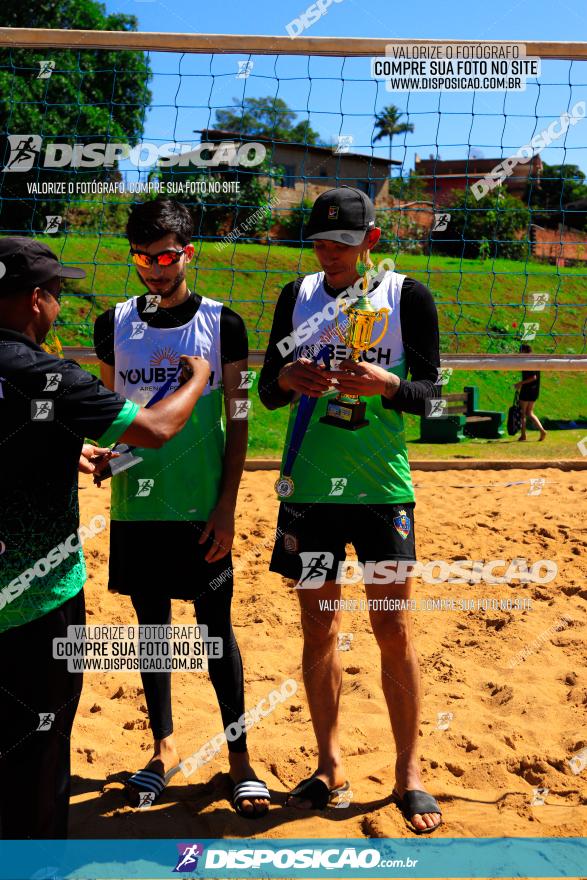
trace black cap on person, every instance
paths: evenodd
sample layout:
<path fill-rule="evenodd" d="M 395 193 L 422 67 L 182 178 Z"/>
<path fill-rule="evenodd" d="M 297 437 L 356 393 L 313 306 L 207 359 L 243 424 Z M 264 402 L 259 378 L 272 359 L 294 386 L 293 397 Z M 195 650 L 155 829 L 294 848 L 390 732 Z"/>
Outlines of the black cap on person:
<path fill-rule="evenodd" d="M 370 198 L 361 190 L 346 185 L 322 193 L 314 202 L 308 223 L 304 231 L 304 238 L 311 240 L 327 239 L 351 246 L 360 245 L 368 231 L 375 227 L 375 207 Z"/>
<path fill-rule="evenodd" d="M 0 296 L 4 293 L 14 292 L 39 286 L 55 277 L 78 279 L 85 278 L 87 273 L 82 269 L 63 265 L 48 246 L 33 238 L 16 236 L 0 238 Z"/>

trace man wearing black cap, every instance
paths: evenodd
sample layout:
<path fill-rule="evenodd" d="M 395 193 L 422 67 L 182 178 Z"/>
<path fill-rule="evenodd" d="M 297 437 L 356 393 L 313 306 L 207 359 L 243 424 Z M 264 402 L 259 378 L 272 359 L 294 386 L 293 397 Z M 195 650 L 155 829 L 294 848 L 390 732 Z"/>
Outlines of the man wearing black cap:
<path fill-rule="evenodd" d="M 317 770 L 291 792 L 288 802 L 299 809 L 324 808 L 347 790 L 338 737 L 338 712 L 341 688 L 341 665 L 337 647 L 346 543 L 352 543 L 361 562 L 372 628 L 381 652 L 382 682 L 396 747 L 394 798 L 412 832 L 429 833 L 441 824 L 440 809 L 434 798 L 422 790 L 417 749 L 419 722 L 419 667 L 410 632 L 409 609 L 413 609 L 411 572 L 415 560 L 414 499 L 401 412 L 423 414 L 426 399 L 438 396 L 439 338 L 437 313 L 432 295 L 423 285 L 393 271 L 379 271 L 366 294 L 374 310 L 387 310 L 387 324 L 376 323 L 374 333 L 381 338 L 363 353 L 358 364 L 349 358 L 349 350 L 336 334 L 335 316 L 344 327 L 339 296 L 357 298 L 358 262 L 369 265 L 369 252 L 381 238 L 372 201 L 361 191 L 347 186 L 324 192 L 314 204 L 306 231 L 322 270 L 285 285 L 278 300 L 259 386 L 260 399 L 270 410 L 290 404 L 290 417 L 278 490 L 281 502 L 271 569 L 294 581 L 299 597 L 304 638 L 303 674 L 319 754 Z M 367 408 L 360 424 L 348 422 L 341 428 L 347 409 L 332 407 L 334 393 L 362 396 Z M 325 352 L 332 359 L 328 369 L 316 359 Z"/>
<path fill-rule="evenodd" d="M 108 390 L 74 362 L 54 357 L 41 347 L 60 310 L 61 278 L 85 278 L 84 270 L 63 266 L 48 247 L 30 238 L 17 237 L 0 239 L 0 669 L 0 818 L 2 838 L 66 838 L 70 783 L 70 736 L 82 686 L 82 673 L 68 673 L 66 661 L 53 659 L 53 638 L 68 636 L 67 627 L 85 624 L 83 589 L 85 568 L 81 542 L 106 524 L 101 516 L 80 529 L 77 490 L 78 467 L 86 472 L 99 471 L 111 455 L 106 447 L 117 440 L 145 447 L 158 447 L 182 429 L 208 379 L 209 365 L 201 358 L 184 358 L 186 380 L 179 390 L 147 410 Z M 85 436 L 96 438 L 102 446 L 84 445 Z"/>

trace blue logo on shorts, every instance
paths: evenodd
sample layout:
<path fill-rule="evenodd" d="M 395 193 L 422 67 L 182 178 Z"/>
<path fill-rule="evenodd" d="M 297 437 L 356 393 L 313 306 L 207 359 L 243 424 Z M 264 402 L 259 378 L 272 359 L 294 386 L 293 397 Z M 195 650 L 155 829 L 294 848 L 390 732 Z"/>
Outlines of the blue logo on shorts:
<path fill-rule="evenodd" d="M 411 525 L 409 517 L 407 515 L 405 510 L 401 510 L 397 516 L 393 518 L 392 522 L 396 530 L 403 540 L 407 538 L 411 529 Z"/>

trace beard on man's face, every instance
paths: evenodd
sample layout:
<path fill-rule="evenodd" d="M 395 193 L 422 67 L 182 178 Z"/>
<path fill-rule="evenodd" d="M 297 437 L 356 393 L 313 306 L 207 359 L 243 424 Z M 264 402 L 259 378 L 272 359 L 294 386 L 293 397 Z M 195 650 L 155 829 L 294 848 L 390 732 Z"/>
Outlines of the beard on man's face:
<path fill-rule="evenodd" d="M 150 283 L 145 280 L 137 270 L 137 273 L 139 279 L 143 285 L 154 294 L 158 294 L 164 300 L 172 296 L 186 278 L 186 274 L 185 269 L 180 269 L 175 278 L 170 280 L 167 284 L 159 284 L 151 286 Z"/>

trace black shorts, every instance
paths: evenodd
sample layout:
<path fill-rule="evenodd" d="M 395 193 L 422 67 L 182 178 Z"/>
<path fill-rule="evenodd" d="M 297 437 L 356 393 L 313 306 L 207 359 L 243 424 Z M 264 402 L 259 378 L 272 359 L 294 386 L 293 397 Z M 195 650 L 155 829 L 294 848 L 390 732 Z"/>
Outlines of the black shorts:
<path fill-rule="evenodd" d="M 169 598 L 194 600 L 209 590 L 215 590 L 221 587 L 232 595 L 233 579 L 232 558 L 230 553 L 213 563 L 206 562 L 204 558 L 213 542 L 212 536 L 202 545 L 198 542 L 206 523 L 198 521 L 175 521 L 141 522 L 111 521 L 110 534 L 109 590 L 127 595 L 135 594 L 160 596 Z"/>
<path fill-rule="evenodd" d="M 276 537 L 270 566 L 270 570 L 292 579 L 299 580 L 311 557 L 319 559 L 323 570 L 327 571 L 326 580 L 335 578 L 339 564 L 346 559 L 346 544 L 353 544 L 360 563 L 396 560 L 415 561 L 414 503 L 365 505 L 358 504 L 300 503 L 289 503 L 281 502 L 279 510 Z"/>

